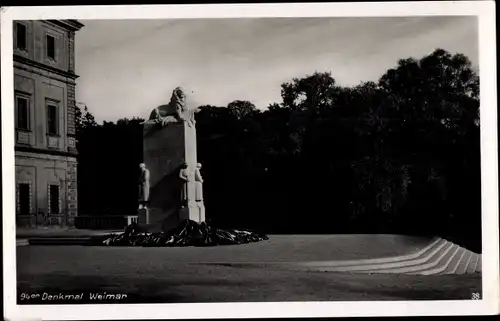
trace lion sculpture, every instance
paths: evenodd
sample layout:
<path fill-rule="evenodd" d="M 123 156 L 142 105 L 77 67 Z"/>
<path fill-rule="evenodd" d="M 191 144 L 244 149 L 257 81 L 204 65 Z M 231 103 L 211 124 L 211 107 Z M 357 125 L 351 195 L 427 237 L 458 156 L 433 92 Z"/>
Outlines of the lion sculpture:
<path fill-rule="evenodd" d="M 170 124 L 182 122 L 186 122 L 188 126 L 193 127 L 195 124 L 194 114 L 196 113 L 197 109 L 189 109 L 186 104 L 186 97 L 182 88 L 177 86 L 173 91 L 169 104 L 159 106 L 152 111 L 150 115 L 149 120 L 145 123 L 153 123 L 165 127 Z"/>

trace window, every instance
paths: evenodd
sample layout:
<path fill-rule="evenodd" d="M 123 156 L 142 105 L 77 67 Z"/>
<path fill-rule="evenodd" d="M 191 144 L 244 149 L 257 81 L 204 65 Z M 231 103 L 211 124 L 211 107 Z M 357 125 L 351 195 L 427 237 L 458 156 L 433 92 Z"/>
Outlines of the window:
<path fill-rule="evenodd" d="M 58 135 L 58 131 L 57 112 L 57 106 L 53 104 L 48 104 L 47 107 L 47 131 L 49 135 Z"/>
<path fill-rule="evenodd" d="M 46 38 L 46 49 L 47 57 L 53 60 L 55 60 L 55 37 L 51 36 L 52 35 L 47 35 Z"/>
<path fill-rule="evenodd" d="M 57 185 L 50 185 L 49 191 L 50 195 L 50 213 L 53 214 L 58 214 L 60 213 L 59 202 L 59 186 Z"/>
<path fill-rule="evenodd" d="M 17 23 L 16 26 L 16 40 L 17 48 L 22 50 L 26 50 L 27 48 L 27 29 L 25 25 L 20 23 Z"/>
<path fill-rule="evenodd" d="M 17 129 L 25 130 L 29 130 L 29 100 L 25 97 L 16 96 L 17 120 Z"/>
<path fill-rule="evenodd" d="M 20 184 L 18 185 L 19 191 L 19 214 L 24 215 L 30 214 L 30 186 L 31 185 L 23 183 L 25 184 Z"/>

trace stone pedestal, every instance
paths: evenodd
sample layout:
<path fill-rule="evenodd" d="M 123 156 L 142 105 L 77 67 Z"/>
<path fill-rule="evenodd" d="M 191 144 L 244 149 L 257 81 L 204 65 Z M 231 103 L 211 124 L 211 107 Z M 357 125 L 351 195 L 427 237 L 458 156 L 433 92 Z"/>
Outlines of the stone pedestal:
<path fill-rule="evenodd" d="M 137 223 L 140 224 L 149 224 L 150 219 L 149 218 L 149 213 L 148 209 L 139 209 L 138 212 Z"/>
<path fill-rule="evenodd" d="M 201 222 L 205 222 L 206 219 L 205 214 L 205 210 L 204 203 L 205 202 L 201 201 L 196 203 L 198 203 L 198 205 L 200 216 L 200 220 Z"/>
<path fill-rule="evenodd" d="M 180 123 L 174 123 L 162 128 L 145 122 L 143 135 L 144 153 L 144 162 L 150 173 L 150 189 L 148 209 L 149 215 L 148 230 L 152 232 L 161 230 L 166 231 L 177 226 L 183 219 L 189 219 L 198 222 L 204 221 L 204 206 L 195 200 L 195 181 L 188 182 L 188 203 L 185 208 L 181 208 L 181 189 L 183 182 L 179 177 L 179 172 L 183 163 L 187 162 L 189 171 L 194 171 L 197 163 L 196 144 L 196 128 L 188 126 L 185 122 Z"/>

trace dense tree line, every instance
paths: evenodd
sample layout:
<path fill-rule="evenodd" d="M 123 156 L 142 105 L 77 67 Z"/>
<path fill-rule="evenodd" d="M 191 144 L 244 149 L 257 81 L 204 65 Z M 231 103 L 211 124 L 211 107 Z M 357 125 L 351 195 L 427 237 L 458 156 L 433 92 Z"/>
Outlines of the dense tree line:
<path fill-rule="evenodd" d="M 479 109 L 479 79 L 467 57 L 439 49 L 421 59 L 402 59 L 376 82 L 368 82 L 352 87 L 339 86 L 330 73 L 317 73 L 281 84 L 281 100 L 261 112 L 249 101 L 235 101 L 226 106 L 201 106 L 197 116 L 198 158 L 203 164 L 205 202 L 208 216 L 219 226 L 254 228 L 269 233 L 397 233 L 441 235 L 480 252 L 481 215 Z M 96 215 L 134 213 L 137 201 L 137 165 L 142 161 L 142 140 L 141 119 L 123 119 L 115 123 L 96 124 L 86 110 L 80 117 L 78 144 L 80 155 L 79 195 L 81 212 Z"/>

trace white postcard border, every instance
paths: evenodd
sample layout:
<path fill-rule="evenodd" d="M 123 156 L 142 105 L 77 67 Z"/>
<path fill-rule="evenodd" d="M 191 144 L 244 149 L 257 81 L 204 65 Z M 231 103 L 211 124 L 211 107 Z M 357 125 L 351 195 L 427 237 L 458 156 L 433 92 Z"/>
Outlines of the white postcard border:
<path fill-rule="evenodd" d="M 498 195 L 496 64 L 495 5 L 493 1 L 444 2 L 333 3 L 307 4 L 275 4 L 136 6 L 11 7 L 2 9 L 1 24 L 1 36 L 2 96 L 2 150 L 3 204 L 4 292 L 4 314 L 7 320 L 44 319 L 50 320 L 107 319 L 153 319 L 297 317 L 446 315 L 470 315 L 493 314 L 499 313 Z M 8 186 L 15 186 L 14 157 L 14 139 L 13 108 L 8 108 L 14 100 L 13 77 L 12 20 L 61 19 L 142 19 L 197 18 L 290 17 L 352 17 L 431 16 L 477 16 L 479 21 L 479 40 L 481 119 L 482 214 L 483 272 L 483 299 L 476 301 L 392 301 L 342 302 L 296 302 L 167 304 L 47 305 L 28 306 L 16 304 L 16 262 L 15 219 L 13 214 L 15 206 L 15 189 Z"/>

